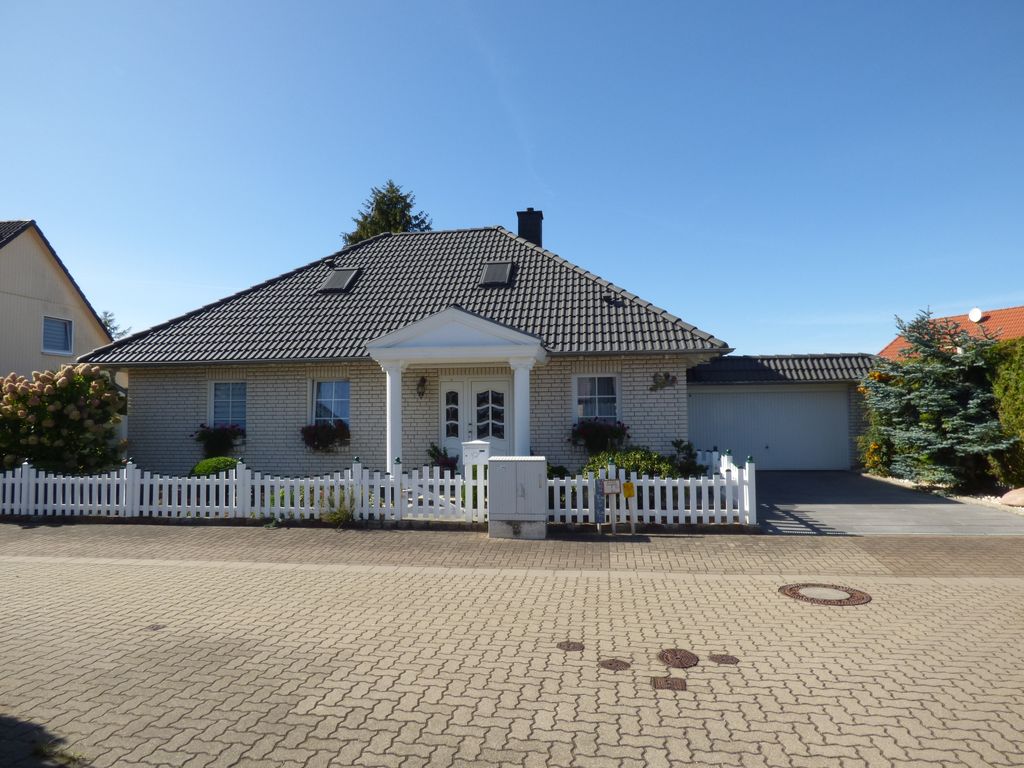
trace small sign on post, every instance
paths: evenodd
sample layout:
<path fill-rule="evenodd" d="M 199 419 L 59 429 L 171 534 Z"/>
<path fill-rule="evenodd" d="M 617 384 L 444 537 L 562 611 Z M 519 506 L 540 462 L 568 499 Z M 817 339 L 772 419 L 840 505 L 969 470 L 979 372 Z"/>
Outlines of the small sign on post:
<path fill-rule="evenodd" d="M 626 481 L 622 486 L 622 495 L 628 499 L 633 498 L 636 494 L 635 484 L 631 481 Z"/>
<path fill-rule="evenodd" d="M 603 487 L 603 494 L 606 496 L 622 493 L 621 482 L 619 479 L 605 479 L 602 481 Z"/>

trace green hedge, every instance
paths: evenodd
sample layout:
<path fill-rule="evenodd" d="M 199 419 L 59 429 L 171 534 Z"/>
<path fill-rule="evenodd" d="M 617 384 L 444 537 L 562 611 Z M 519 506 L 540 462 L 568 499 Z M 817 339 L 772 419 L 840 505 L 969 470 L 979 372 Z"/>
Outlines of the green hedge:
<path fill-rule="evenodd" d="M 224 456 L 217 456 L 201 460 L 193 467 L 190 473 L 191 476 L 202 476 L 213 475 L 233 469 L 238 465 L 238 459 Z"/>
<path fill-rule="evenodd" d="M 992 352 L 995 371 L 993 379 L 993 390 L 996 400 L 1000 422 L 1007 435 L 1018 437 L 1018 442 L 1007 450 L 992 456 L 991 461 L 994 475 L 1002 484 L 1014 487 L 1024 486 L 1024 337 L 997 343 Z"/>
<path fill-rule="evenodd" d="M 611 464 L 618 468 L 641 475 L 646 474 L 650 476 L 671 477 L 679 477 L 679 471 L 674 460 L 644 447 L 632 447 L 625 449 L 610 451 L 605 451 L 592 455 L 581 471 L 595 473 Z"/>

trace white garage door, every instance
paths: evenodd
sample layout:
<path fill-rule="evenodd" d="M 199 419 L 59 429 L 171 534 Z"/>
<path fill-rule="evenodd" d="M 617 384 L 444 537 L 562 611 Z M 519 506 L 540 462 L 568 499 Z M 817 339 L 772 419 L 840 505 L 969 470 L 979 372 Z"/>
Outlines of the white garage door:
<path fill-rule="evenodd" d="M 771 386 L 738 385 L 722 386 L 691 386 L 689 398 L 689 438 L 696 447 L 704 449 L 716 446 L 721 450 L 731 449 L 738 462 L 750 454 L 760 469 L 785 470 L 825 470 L 848 469 L 851 463 L 850 454 L 847 386 L 843 385 L 780 385 Z"/>

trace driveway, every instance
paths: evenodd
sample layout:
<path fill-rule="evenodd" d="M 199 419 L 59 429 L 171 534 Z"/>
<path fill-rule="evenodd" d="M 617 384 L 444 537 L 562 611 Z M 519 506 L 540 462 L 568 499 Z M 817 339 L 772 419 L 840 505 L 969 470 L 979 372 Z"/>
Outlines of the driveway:
<path fill-rule="evenodd" d="M 690 768 L 842 768 L 1024 765 L 1024 644 L 1024 552 L 1017 537 L 662 535 L 530 541 L 491 540 L 475 532 L 234 528 L 140 525 L 0 525 L 0 765 L 4 768 L 308 768 L 356 766 L 410 768 Z M 780 594 L 782 585 L 805 582 L 847 585 L 872 596 L 868 604 L 842 607 L 808 604 Z M 677 647 L 699 656 L 696 667 L 670 670 L 658 654 Z M 668 676 L 685 681 L 686 690 L 663 690 L 652 681 Z"/>
<path fill-rule="evenodd" d="M 758 505 L 763 529 L 768 532 L 782 534 L 857 535 L 888 534 L 975 535 L 1024 535 L 1024 516 L 987 505 L 965 503 L 901 487 L 872 477 L 850 472 L 802 472 L 764 471 L 757 474 Z"/>

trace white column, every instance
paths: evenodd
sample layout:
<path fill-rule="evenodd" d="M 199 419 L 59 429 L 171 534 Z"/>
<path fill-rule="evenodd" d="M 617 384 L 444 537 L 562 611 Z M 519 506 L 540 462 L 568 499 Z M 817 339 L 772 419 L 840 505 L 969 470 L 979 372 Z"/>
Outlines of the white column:
<path fill-rule="evenodd" d="M 402 453 L 402 374 L 405 364 L 400 362 L 381 364 L 386 376 L 386 442 L 385 471 L 391 474 L 395 469 L 395 459 L 401 457 Z"/>
<path fill-rule="evenodd" d="M 514 431 L 514 455 L 523 456 L 530 456 L 530 374 L 534 360 L 511 360 L 510 364 L 514 372 L 513 393 Z"/>

